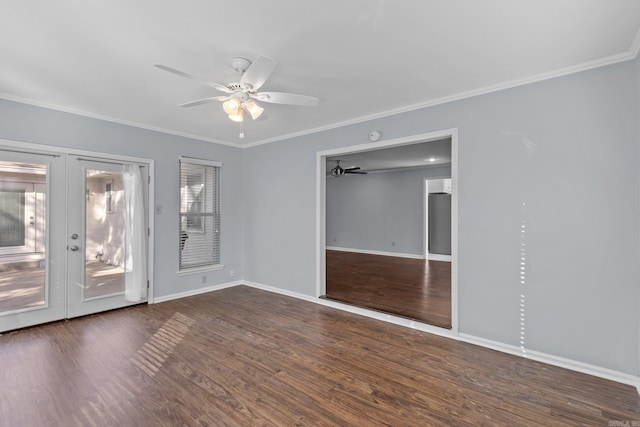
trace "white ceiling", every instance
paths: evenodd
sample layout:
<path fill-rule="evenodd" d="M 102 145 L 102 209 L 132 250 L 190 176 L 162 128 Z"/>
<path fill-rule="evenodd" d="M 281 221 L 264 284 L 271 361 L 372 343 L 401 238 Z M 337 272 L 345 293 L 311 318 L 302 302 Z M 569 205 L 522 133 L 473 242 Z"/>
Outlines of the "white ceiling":
<path fill-rule="evenodd" d="M 478 93 L 633 58 L 640 47 L 640 0 L 346 0 L 248 0 L 222 1 L 200 0 L 127 0 L 97 1 L 75 0 L 2 0 L 0 7 L 0 97 L 217 142 L 252 145 L 368 119 Z M 229 120 L 218 103 L 183 109 L 177 104 L 221 94 L 206 86 L 153 68 L 158 62 L 224 85 L 239 80 L 229 61 L 237 55 L 253 59 L 260 55 L 270 56 L 279 63 L 262 90 L 291 92 L 320 97 L 319 107 L 299 107 L 265 104 L 267 119 L 244 122 L 245 139 L 239 139 L 240 125 Z"/>

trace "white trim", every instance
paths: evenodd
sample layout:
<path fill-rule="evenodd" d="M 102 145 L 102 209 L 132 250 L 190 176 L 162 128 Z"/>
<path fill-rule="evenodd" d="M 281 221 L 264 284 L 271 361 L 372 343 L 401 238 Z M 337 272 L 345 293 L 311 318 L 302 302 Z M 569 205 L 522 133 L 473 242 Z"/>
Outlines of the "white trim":
<path fill-rule="evenodd" d="M 528 349 L 524 351 L 519 347 L 482 338 L 463 333 L 458 333 L 419 322 L 370 310 L 364 309 L 333 301 L 313 297 L 303 294 L 274 287 L 251 281 L 240 281 L 234 285 L 246 285 L 258 289 L 295 298 L 378 320 L 463 342 L 509 354 L 526 358 L 551 365 L 636 387 L 640 394 L 640 377 L 582 362 Z M 219 285 L 226 287 L 230 286 Z"/>
<path fill-rule="evenodd" d="M 388 140 L 320 151 L 316 153 L 316 297 L 324 295 L 326 290 L 326 263 L 325 259 L 326 239 L 326 157 L 334 155 L 369 151 L 377 149 L 432 141 L 451 138 L 451 168 L 452 190 L 452 235 L 451 296 L 451 321 L 452 327 L 451 331 L 443 328 L 432 327 L 442 331 L 457 334 L 459 325 L 458 290 L 458 170 L 458 128 L 451 128 L 442 130 Z"/>
<path fill-rule="evenodd" d="M 428 259 L 429 241 L 429 219 L 428 208 L 429 210 L 428 196 L 429 178 L 424 178 L 424 186 L 422 194 L 423 200 L 423 218 L 422 223 L 424 228 L 422 233 L 423 243 L 423 247 L 424 259 Z"/>
<path fill-rule="evenodd" d="M 317 152 L 316 161 L 316 229 L 316 297 L 326 294 L 326 177 L 326 157 Z"/>
<path fill-rule="evenodd" d="M 179 161 L 181 162 L 200 165 L 208 166 L 217 167 L 221 168 L 223 165 L 221 161 L 207 160 L 208 159 L 197 158 L 185 156 L 179 156 Z"/>
<path fill-rule="evenodd" d="M 84 157 L 92 157 L 88 161 L 99 161 L 107 159 L 116 160 L 125 162 L 146 164 L 150 165 L 155 160 L 144 158 L 125 155 L 121 155 L 105 152 L 92 151 L 65 147 L 61 147 L 15 140 L 0 139 L 0 144 L 24 150 L 29 150 L 29 153 L 35 154 L 52 155 L 59 155 L 61 156 L 68 155 Z"/>
<path fill-rule="evenodd" d="M 209 138 L 205 137 L 144 124 L 128 121 L 126 120 L 75 109 L 21 97 L 4 93 L 0 93 L 0 99 L 4 99 L 10 101 L 34 106 L 51 110 L 63 112 L 90 118 L 132 127 L 181 137 L 200 141 L 235 147 L 238 148 L 244 148 L 241 144 Z"/>
<path fill-rule="evenodd" d="M 456 128 L 451 130 L 451 181 L 452 186 L 451 190 L 452 194 L 451 204 L 451 264 L 451 318 L 452 330 L 458 334 L 459 330 L 459 255 L 458 250 L 459 228 L 459 204 L 458 151 L 458 129 Z"/>
<path fill-rule="evenodd" d="M 176 276 L 187 276 L 204 272 L 208 272 L 220 270 L 224 269 L 224 264 L 215 264 L 217 265 L 212 265 L 200 267 L 185 267 L 184 269 L 176 271 Z"/>
<path fill-rule="evenodd" d="M 452 256 L 450 255 L 436 254 L 428 253 L 426 260 L 451 262 L 452 260 Z"/>
<path fill-rule="evenodd" d="M 317 152 L 317 156 L 328 157 L 343 154 L 350 154 L 375 150 L 381 148 L 387 148 L 413 144 L 423 142 L 435 141 L 452 137 L 454 133 L 457 135 L 457 128 L 450 128 L 441 130 L 391 139 L 372 143 L 370 142 L 356 145 L 325 150 Z M 453 154 L 451 167 L 453 168 Z"/>
<path fill-rule="evenodd" d="M 147 303 L 153 301 L 154 287 L 154 253 L 155 241 L 154 242 L 155 231 L 155 161 L 151 160 L 148 164 L 148 171 L 149 181 L 147 189 L 148 189 L 148 225 L 149 229 L 148 236 L 148 244 L 147 253 L 148 257 L 147 262 L 147 278 L 149 285 L 147 291 Z"/>
<path fill-rule="evenodd" d="M 158 297 L 148 303 L 152 304 L 160 303 L 168 301 L 192 296 L 210 292 L 219 290 L 235 286 L 241 285 L 244 283 L 241 281 L 233 281 L 235 282 L 230 282 L 196 289 L 172 294 Z"/>
<path fill-rule="evenodd" d="M 587 374 L 636 387 L 640 393 L 640 377 L 621 372 L 550 354 L 529 349 L 525 349 L 512 345 L 486 339 L 463 333 L 459 333 L 457 340 L 468 343 L 537 361 L 548 364 Z"/>
<path fill-rule="evenodd" d="M 392 252 L 387 252 L 371 250 L 352 248 L 336 247 L 330 246 L 326 246 L 326 250 L 330 250 L 346 252 L 361 253 L 365 254 L 387 256 L 404 258 L 417 259 L 425 259 L 423 255 L 417 254 L 398 253 Z"/>

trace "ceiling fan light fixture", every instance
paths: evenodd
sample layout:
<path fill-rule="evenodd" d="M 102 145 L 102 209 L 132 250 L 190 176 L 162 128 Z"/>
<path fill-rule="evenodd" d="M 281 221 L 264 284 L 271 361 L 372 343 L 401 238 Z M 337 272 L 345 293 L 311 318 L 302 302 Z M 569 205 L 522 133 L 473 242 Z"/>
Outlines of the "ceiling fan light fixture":
<path fill-rule="evenodd" d="M 238 122 L 242 122 L 243 120 L 243 110 L 240 108 L 239 108 L 237 113 L 235 114 L 229 114 L 228 117 L 233 121 Z"/>
<path fill-rule="evenodd" d="M 250 114 L 253 120 L 254 120 L 260 117 L 264 110 L 264 108 L 260 107 L 257 103 L 252 100 L 251 100 L 246 103 L 246 109 Z"/>
<path fill-rule="evenodd" d="M 241 105 L 240 101 L 236 98 L 235 97 L 228 100 L 223 103 L 223 109 L 229 116 L 236 115 L 240 114 L 241 110 Z M 235 120 L 238 121 L 242 121 L 240 120 Z"/>

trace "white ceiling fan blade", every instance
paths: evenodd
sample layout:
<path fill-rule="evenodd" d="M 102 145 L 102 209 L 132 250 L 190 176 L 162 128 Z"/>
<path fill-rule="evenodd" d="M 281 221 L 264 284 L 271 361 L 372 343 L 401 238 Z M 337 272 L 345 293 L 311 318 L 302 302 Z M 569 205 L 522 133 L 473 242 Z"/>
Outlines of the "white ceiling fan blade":
<path fill-rule="evenodd" d="M 276 61 L 266 56 L 260 56 L 249 66 L 242 76 L 240 82 L 242 86 L 250 85 L 254 91 L 261 87 L 272 73 L 276 65 Z"/>
<path fill-rule="evenodd" d="M 155 67 L 160 69 L 180 76 L 189 79 L 197 81 L 223 92 L 228 93 L 232 93 L 233 91 L 227 87 L 223 85 L 215 83 L 208 82 L 202 79 L 182 71 L 166 66 L 159 64 L 154 64 Z"/>
<path fill-rule="evenodd" d="M 284 104 L 304 106 L 317 106 L 320 100 L 316 97 L 289 93 L 275 92 L 261 92 L 252 97 L 260 101 L 279 104 Z"/>
<path fill-rule="evenodd" d="M 197 100 L 186 103 L 179 105 L 179 107 L 191 107 L 217 101 L 225 101 L 231 97 L 227 96 L 218 96 L 216 97 L 210 97 Z"/>

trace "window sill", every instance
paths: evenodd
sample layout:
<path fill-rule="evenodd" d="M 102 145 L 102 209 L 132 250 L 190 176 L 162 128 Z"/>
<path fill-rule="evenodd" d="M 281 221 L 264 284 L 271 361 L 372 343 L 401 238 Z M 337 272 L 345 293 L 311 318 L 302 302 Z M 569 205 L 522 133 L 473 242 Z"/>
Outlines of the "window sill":
<path fill-rule="evenodd" d="M 176 273 L 177 276 L 185 276 L 194 274 L 198 274 L 203 272 L 207 272 L 221 270 L 224 268 L 224 264 L 213 265 L 204 267 L 200 267 L 188 268 L 182 270 L 178 270 Z"/>

